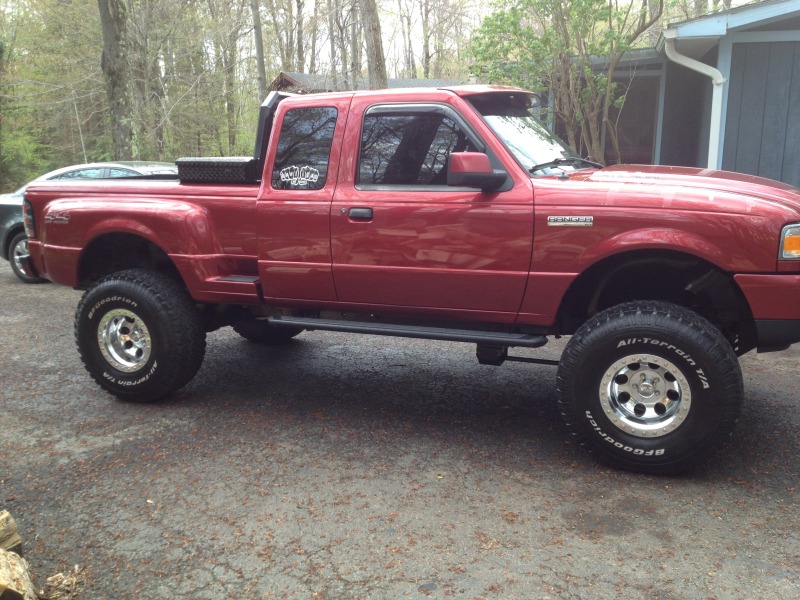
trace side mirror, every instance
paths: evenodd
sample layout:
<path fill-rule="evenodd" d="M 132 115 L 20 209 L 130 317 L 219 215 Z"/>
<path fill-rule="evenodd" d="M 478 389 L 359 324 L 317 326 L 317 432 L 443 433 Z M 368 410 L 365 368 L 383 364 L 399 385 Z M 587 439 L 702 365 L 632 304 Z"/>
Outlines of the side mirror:
<path fill-rule="evenodd" d="M 484 191 L 496 190 L 504 184 L 508 176 L 507 171 L 500 169 L 493 169 L 487 155 L 483 153 L 473 152 L 457 152 L 449 155 L 447 169 L 447 186 L 478 188 Z"/>

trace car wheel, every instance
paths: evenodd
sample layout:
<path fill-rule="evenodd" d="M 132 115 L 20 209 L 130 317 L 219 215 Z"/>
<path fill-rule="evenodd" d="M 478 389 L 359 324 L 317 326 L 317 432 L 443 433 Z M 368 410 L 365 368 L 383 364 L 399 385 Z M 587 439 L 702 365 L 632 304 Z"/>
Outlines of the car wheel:
<path fill-rule="evenodd" d="M 604 462 L 618 468 L 655 474 L 680 473 L 697 464 L 702 458 L 720 447 L 733 431 L 742 404 L 743 384 L 740 366 L 733 350 L 720 331 L 704 318 L 682 307 L 661 302 L 632 302 L 609 309 L 592 318 L 579 328 L 566 347 L 559 365 L 557 383 L 560 409 L 568 427 L 586 449 Z"/>
<path fill-rule="evenodd" d="M 16 277 L 25 283 L 31 284 L 45 282 L 43 278 L 36 276 L 30 276 L 26 274 L 22 267 L 22 261 L 28 258 L 29 254 L 28 247 L 28 239 L 25 233 L 21 232 L 14 236 L 9 247 L 9 260 L 12 270 Z"/>
<path fill-rule="evenodd" d="M 155 401 L 180 388 L 192 379 L 201 365 L 205 352 L 206 336 L 198 311 L 190 296 L 180 283 L 161 273 L 137 269 L 133 269 L 110 275 L 98 281 L 85 292 L 76 310 L 75 337 L 82 361 L 90 374 L 101 387 L 124 400 L 139 402 Z"/>

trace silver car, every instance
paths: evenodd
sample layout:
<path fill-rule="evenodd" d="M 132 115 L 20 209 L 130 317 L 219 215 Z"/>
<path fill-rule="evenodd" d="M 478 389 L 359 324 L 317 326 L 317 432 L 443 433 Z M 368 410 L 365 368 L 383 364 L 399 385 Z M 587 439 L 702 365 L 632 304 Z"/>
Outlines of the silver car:
<path fill-rule="evenodd" d="M 36 283 L 44 281 L 34 274 L 27 274 L 22 267 L 22 260 L 28 256 L 27 239 L 24 230 L 21 208 L 27 184 L 14 192 L 0 195 L 0 257 L 9 260 L 14 274 L 25 283 Z M 177 166 L 173 163 L 137 161 L 121 161 L 123 162 L 91 163 L 66 167 L 49 172 L 32 181 L 51 180 L 139 177 L 177 177 Z"/>

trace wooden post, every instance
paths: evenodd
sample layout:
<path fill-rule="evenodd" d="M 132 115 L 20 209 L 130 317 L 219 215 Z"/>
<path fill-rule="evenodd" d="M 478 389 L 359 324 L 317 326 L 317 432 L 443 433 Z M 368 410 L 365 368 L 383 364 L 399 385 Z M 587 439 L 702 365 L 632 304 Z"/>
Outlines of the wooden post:
<path fill-rule="evenodd" d="M 27 562 L 17 554 L 0 548 L 0 598 L 3 600 L 37 600 L 38 597 L 32 582 Z"/>
<path fill-rule="evenodd" d="M 10 513 L 5 509 L 0 512 L 0 548 L 19 553 L 22 544 L 20 536 L 19 537 L 16 524 Z"/>

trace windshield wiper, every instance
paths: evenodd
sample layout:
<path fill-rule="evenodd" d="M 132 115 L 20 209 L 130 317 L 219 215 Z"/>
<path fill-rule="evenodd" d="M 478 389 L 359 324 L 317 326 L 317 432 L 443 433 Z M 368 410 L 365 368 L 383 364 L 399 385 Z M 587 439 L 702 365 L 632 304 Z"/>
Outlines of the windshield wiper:
<path fill-rule="evenodd" d="M 569 165 L 580 164 L 594 167 L 600 169 L 604 167 L 601 164 L 593 161 L 575 156 L 577 157 L 571 157 L 557 158 L 551 161 L 539 164 L 534 166 L 529 169 L 530 174 L 548 168 L 557 168 L 563 165 Z"/>

